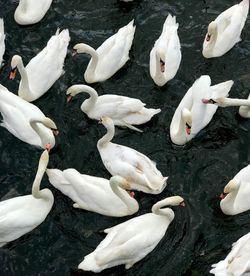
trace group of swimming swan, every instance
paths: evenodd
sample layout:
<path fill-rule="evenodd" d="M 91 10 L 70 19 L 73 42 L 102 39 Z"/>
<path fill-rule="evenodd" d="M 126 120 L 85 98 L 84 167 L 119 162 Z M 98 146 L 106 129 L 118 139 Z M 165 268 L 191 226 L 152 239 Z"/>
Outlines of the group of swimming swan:
<path fill-rule="evenodd" d="M 56 80 L 64 73 L 63 67 L 70 39 L 69 32 L 66 28 L 60 32 L 59 29 L 49 40 L 46 47 L 24 67 L 21 56 L 16 55 L 12 57 L 10 78 L 14 80 L 17 69 L 20 73 L 21 77 L 17 96 L 0 84 L 0 109 L 3 119 L 1 125 L 19 139 L 34 146 L 45 149 L 41 156 L 31 195 L 21 196 L 0 202 L 0 247 L 18 238 L 32 230 L 44 221 L 53 206 L 54 198 L 52 192 L 48 189 L 40 190 L 40 184 L 45 171 L 51 184 L 73 200 L 73 207 L 90 211 L 109 216 L 120 217 L 135 214 L 140 207 L 129 190 L 136 190 L 152 194 L 161 193 L 166 186 L 167 180 L 157 168 L 155 163 L 146 156 L 131 148 L 111 142 L 115 132 L 115 126 L 121 126 L 140 131 L 136 126 L 147 122 L 155 115 L 159 113 L 160 109 L 146 108 L 144 103 L 137 99 L 111 94 L 98 96 L 96 90 L 89 86 L 80 84 L 69 87 L 66 93 L 69 99 L 82 92 L 88 94 L 89 98 L 82 103 L 81 109 L 91 119 L 99 120 L 108 132 L 98 141 L 97 145 L 103 164 L 113 177 L 108 179 L 82 174 L 71 168 L 62 171 L 58 169 L 47 169 L 49 158 L 49 152 L 55 145 L 55 136 L 59 133 L 56 124 L 31 102 L 36 100 L 49 90 Z M 152 213 L 145 214 L 104 230 L 107 236 L 92 253 L 86 256 L 79 265 L 80 269 L 98 272 L 110 267 L 122 264 L 128 269 L 154 249 L 165 233 L 174 216 L 174 211 L 166 206 L 184 206 L 184 200 L 179 195 L 163 199 L 152 206 Z M 170 127 L 170 136 L 173 143 L 183 145 L 193 138 L 210 122 L 218 107 L 240 106 L 239 113 L 246 118 L 250 118 L 250 94 L 248 99 L 229 99 L 228 95 L 233 83 L 232 79 L 212 86 L 209 75 L 203 75 L 194 82 L 181 101 L 174 114 Z M 92 56 L 83 77 L 87 83 L 104 81 L 116 73 L 128 60 L 135 32 L 133 20 L 109 38 L 96 50 L 86 44 L 80 43 L 73 47 L 75 53 L 86 53 Z M 210 24 L 203 45 L 203 56 L 207 58 L 217 57 L 226 53 L 238 42 L 248 14 L 249 0 L 243 0 L 222 13 Z M 181 60 L 181 52 L 176 17 L 169 14 L 165 21 L 161 35 L 156 41 L 150 53 L 150 74 L 155 83 L 160 87 L 176 76 Z M 221 197 L 220 208 L 225 215 L 236 215 L 250 209 L 248 198 L 250 194 L 249 182 L 250 172 L 250 164 L 239 172 L 225 187 Z M 224 260 L 215 265 L 211 272 L 218 276 L 223 275 L 247 275 L 250 268 L 250 241 L 248 233 L 234 244 L 232 251 Z M 53 0 L 20 0 L 14 16 L 18 24 L 33 24 L 43 19 Z M 0 19 L 0 65 L 5 49 L 4 22 Z"/>

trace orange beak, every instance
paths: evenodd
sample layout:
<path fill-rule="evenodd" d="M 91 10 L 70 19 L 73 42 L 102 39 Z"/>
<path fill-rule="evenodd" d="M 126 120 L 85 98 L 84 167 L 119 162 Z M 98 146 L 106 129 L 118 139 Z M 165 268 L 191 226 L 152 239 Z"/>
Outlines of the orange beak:
<path fill-rule="evenodd" d="M 47 143 L 45 147 L 48 152 L 49 153 L 52 148 L 52 146 L 49 142 L 48 145 Z"/>
<path fill-rule="evenodd" d="M 134 198 L 135 197 L 135 193 L 133 192 L 128 192 L 131 197 Z"/>
<path fill-rule="evenodd" d="M 16 76 L 17 69 L 16 68 L 12 70 L 11 71 L 9 77 L 9 79 L 14 80 Z"/>
<path fill-rule="evenodd" d="M 186 131 L 187 135 L 190 135 L 191 133 L 191 128 L 190 127 L 186 127 Z"/>
<path fill-rule="evenodd" d="M 185 207 L 185 202 L 184 201 L 180 203 L 180 206 Z"/>
<path fill-rule="evenodd" d="M 221 193 L 219 197 L 220 197 L 221 200 L 225 198 L 226 196 L 226 194 L 225 193 Z"/>
<path fill-rule="evenodd" d="M 53 129 L 52 131 L 55 136 L 58 136 L 59 134 L 59 130 L 57 129 Z"/>
<path fill-rule="evenodd" d="M 67 103 L 69 103 L 72 99 L 73 97 L 70 95 L 68 95 L 67 98 Z"/>

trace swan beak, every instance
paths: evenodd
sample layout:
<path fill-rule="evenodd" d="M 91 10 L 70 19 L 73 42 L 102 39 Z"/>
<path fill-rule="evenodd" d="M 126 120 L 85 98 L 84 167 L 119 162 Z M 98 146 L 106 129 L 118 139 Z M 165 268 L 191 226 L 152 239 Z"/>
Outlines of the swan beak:
<path fill-rule="evenodd" d="M 59 134 L 59 130 L 57 129 L 52 129 L 53 134 L 56 136 L 60 135 Z"/>
<path fill-rule="evenodd" d="M 160 61 L 160 69 L 163 74 L 165 71 L 165 63 L 161 58 Z"/>
<path fill-rule="evenodd" d="M 52 148 L 52 146 L 49 142 L 48 144 L 46 144 L 45 148 L 48 152 L 49 153 Z"/>
<path fill-rule="evenodd" d="M 180 204 L 180 206 L 185 207 L 186 206 L 184 201 L 183 200 Z"/>
<path fill-rule="evenodd" d="M 15 68 L 11 70 L 9 77 L 10 80 L 14 80 L 16 76 L 17 69 Z"/>
<path fill-rule="evenodd" d="M 75 49 L 73 49 L 72 53 L 72 57 L 76 55 L 77 55 L 77 50 Z"/>
<path fill-rule="evenodd" d="M 227 194 L 223 192 L 224 193 L 221 193 L 219 197 L 220 197 L 221 200 L 225 198 Z"/>
<path fill-rule="evenodd" d="M 67 98 L 67 103 L 69 103 L 72 99 L 73 97 L 70 95 L 68 95 Z"/>
<path fill-rule="evenodd" d="M 190 135 L 191 133 L 191 126 L 190 125 L 186 123 L 186 131 L 187 135 Z"/>
<path fill-rule="evenodd" d="M 128 193 L 133 199 L 135 197 L 135 193 L 133 192 L 128 192 Z"/>

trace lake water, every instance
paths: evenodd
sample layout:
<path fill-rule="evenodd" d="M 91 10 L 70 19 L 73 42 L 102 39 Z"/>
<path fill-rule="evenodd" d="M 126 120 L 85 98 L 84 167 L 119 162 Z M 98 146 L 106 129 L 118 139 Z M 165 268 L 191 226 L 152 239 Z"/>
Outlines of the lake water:
<path fill-rule="evenodd" d="M 238 171 L 249 163 L 249 138 L 250 121 L 240 118 L 236 108 L 219 109 L 210 124 L 192 141 L 184 146 L 176 146 L 171 143 L 169 132 L 170 123 L 175 110 L 187 90 L 200 75 L 210 74 L 213 84 L 232 79 L 236 82 L 230 93 L 231 97 L 247 98 L 250 91 L 250 21 L 249 16 L 242 34 L 242 41 L 223 57 L 209 60 L 204 59 L 201 53 L 202 45 L 208 23 L 220 13 L 238 1 L 212 0 L 208 1 L 140 0 L 125 4 L 115 0 L 77 0 L 71 1 L 55 0 L 44 19 L 38 24 L 22 27 L 15 23 L 13 16 L 17 4 L 15 0 L 0 0 L 0 15 L 5 19 L 6 41 L 5 64 L 0 73 L 0 82 L 16 94 L 20 77 L 13 81 L 8 80 L 11 57 L 15 54 L 21 54 L 25 64 L 44 47 L 57 28 L 69 28 L 71 40 L 65 64 L 65 73 L 46 94 L 34 103 L 48 116 L 54 119 L 60 131 L 56 146 L 51 153 L 49 167 L 63 169 L 73 167 L 82 173 L 109 178 L 109 174 L 102 164 L 96 145 L 98 140 L 105 132 L 104 128 L 95 121 L 91 120 L 79 110 L 85 95 L 77 96 L 72 102 L 67 104 L 65 94 L 67 87 L 73 84 L 84 83 L 83 74 L 89 60 L 87 55 L 71 56 L 71 49 L 77 42 L 84 42 L 96 48 L 106 39 L 134 18 L 137 27 L 129 61 L 120 71 L 107 81 L 92 85 L 101 94 L 118 94 L 139 98 L 150 107 L 161 108 L 163 111 L 142 127 L 143 133 L 134 132 L 126 129 L 117 129 L 114 141 L 133 148 L 145 154 L 155 161 L 162 174 L 169 177 L 167 188 L 160 195 L 149 195 L 136 192 L 136 198 L 139 202 L 140 209 L 136 216 L 150 211 L 152 205 L 159 200 L 174 194 L 184 196 L 187 208 L 174 208 L 176 215 L 165 236 L 154 250 L 145 258 L 126 271 L 123 266 L 115 267 L 102 272 L 98 275 L 141 275 L 145 276 L 158 275 L 174 276 L 183 275 L 209 275 L 210 265 L 224 258 L 229 251 L 233 242 L 250 231 L 250 211 L 236 216 L 225 216 L 219 208 L 219 196 L 224 186 Z M 41 185 L 51 188 L 55 197 L 55 203 L 51 212 L 43 223 L 33 231 L 0 249 L 0 275 L 91 275 L 91 273 L 82 272 L 76 269 L 82 258 L 94 249 L 105 236 L 99 231 L 127 220 L 127 218 L 111 218 L 88 212 L 74 209 L 71 200 L 52 187 L 45 176 Z M 4 199 L 30 193 L 41 150 L 21 142 L 4 129 L 0 127 L 0 199 Z M 149 54 L 154 42 L 160 35 L 164 21 L 169 12 L 176 15 L 179 23 L 179 33 L 182 49 L 182 61 L 176 77 L 161 88 L 155 86 L 149 74 Z"/>

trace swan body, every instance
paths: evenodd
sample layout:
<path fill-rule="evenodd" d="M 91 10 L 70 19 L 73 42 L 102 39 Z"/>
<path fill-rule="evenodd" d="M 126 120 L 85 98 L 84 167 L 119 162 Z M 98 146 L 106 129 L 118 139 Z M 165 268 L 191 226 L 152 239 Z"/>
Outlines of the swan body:
<path fill-rule="evenodd" d="M 38 147 L 45 148 L 49 145 L 54 148 L 55 142 L 55 138 L 53 134 L 57 135 L 57 128 L 54 122 L 50 119 L 46 117 L 39 108 L 8 91 L 9 90 L 0 84 L 0 111 L 2 115 L 3 120 L 0 126 L 4 127 L 15 136 L 19 139 L 25 142 Z"/>
<path fill-rule="evenodd" d="M 244 212 L 250 209 L 250 203 L 248 199 L 249 199 L 250 195 L 250 165 L 248 165 L 248 166 L 239 171 L 235 176 L 224 188 L 224 192 L 221 197 L 222 197 L 220 204 L 221 209 L 224 214 L 229 215 L 236 215 L 240 213 Z"/>
<path fill-rule="evenodd" d="M 232 245 L 232 249 L 225 259 L 217 263 L 212 265 L 213 268 L 209 271 L 216 276 L 249 276 L 250 268 L 250 232 L 239 239 Z"/>
<path fill-rule="evenodd" d="M 178 23 L 176 23 L 176 17 L 169 14 L 164 24 L 161 36 L 156 41 L 150 53 L 150 74 L 155 83 L 159 86 L 163 86 L 165 84 L 175 76 L 178 70 L 181 60 L 181 48 L 179 39 L 177 31 L 178 27 Z"/>
<path fill-rule="evenodd" d="M 20 196 L 13 198 L 0 202 L 0 248 L 7 243 L 14 240 L 31 231 L 35 228 L 45 220 L 53 205 L 54 199 L 52 192 L 48 189 L 40 190 L 40 185 L 42 178 L 47 166 L 49 159 L 49 155 L 46 149 L 42 154 L 40 158 L 38 170 L 32 187 L 32 194 L 30 195 Z"/>
<path fill-rule="evenodd" d="M 14 18 L 17 23 L 21 25 L 25 25 L 34 24 L 38 22 L 43 18 L 50 7 L 52 2 L 52 0 L 38 0 L 40 1 L 34 0 L 19 0 L 19 4 L 15 11 Z"/>
<path fill-rule="evenodd" d="M 12 71 L 10 77 L 12 80 L 15 76 L 16 69 L 18 69 L 21 75 L 21 80 L 19 86 L 18 95 L 22 98 L 29 102 L 33 101 L 37 99 L 47 92 L 54 83 L 63 73 L 63 68 L 65 57 L 66 57 L 68 44 L 70 39 L 68 29 L 62 30 L 59 34 L 59 28 L 54 36 L 52 36 L 48 42 L 46 47 L 34 57 L 30 61 L 24 68 L 23 62 L 21 57 L 17 55 L 13 56 L 11 63 Z"/>
<path fill-rule="evenodd" d="M 104 230 L 107 235 L 105 239 L 101 242 L 93 252 L 86 256 L 83 261 L 79 264 L 78 268 L 87 271 L 99 272 L 105 269 L 118 265 L 125 264 L 125 268 L 127 269 L 131 268 L 134 264 L 142 259 L 154 249 L 159 242 L 164 236 L 170 224 L 174 218 L 174 212 L 169 208 L 160 209 L 160 208 L 168 205 L 172 206 L 183 205 L 183 198 L 177 196 L 167 198 L 156 203 L 152 208 L 152 213 L 149 213 L 133 218 L 115 226 Z"/>
<path fill-rule="evenodd" d="M 248 14 L 249 6 L 249 0 L 244 0 L 237 4 L 231 7 L 219 15 L 215 20 L 210 23 L 208 27 L 208 31 L 204 40 L 203 47 L 203 57 L 208 58 L 218 57 L 223 55 L 227 52 L 237 43 L 241 40 L 240 36 L 246 20 Z"/>
<path fill-rule="evenodd" d="M 133 40 L 135 31 L 135 26 L 133 26 L 134 19 L 129 24 L 119 29 L 118 32 L 109 38 L 96 50 L 89 46 L 83 43 L 77 44 L 73 48 L 76 53 L 86 53 L 91 55 L 91 59 L 85 72 L 84 76 L 86 83 L 102 82 L 114 75 L 129 59 L 129 52 L 132 45 Z"/>
<path fill-rule="evenodd" d="M 144 108 L 145 104 L 138 99 L 117 95 L 105 94 L 107 95 L 98 96 L 97 92 L 93 88 L 86 85 L 74 85 L 67 89 L 67 95 L 74 96 L 79 93 L 84 92 L 88 93 L 90 96 L 90 98 L 84 101 L 81 106 L 81 110 L 89 116 L 87 117 L 98 120 L 102 117 L 106 116 L 110 117 L 114 122 L 115 125 L 121 126 L 125 126 L 135 130 L 139 130 L 132 125 L 137 125 L 145 123 L 150 120 L 153 116 L 161 111 L 160 109 L 152 109 Z"/>
<path fill-rule="evenodd" d="M 111 175 L 118 175 L 126 179 L 129 183 L 131 189 L 142 191 L 146 193 L 159 194 L 165 188 L 166 184 L 167 177 L 163 177 L 160 171 L 156 169 L 156 164 L 152 161 L 146 156 L 139 152 L 131 148 L 113 143 L 111 141 L 114 135 L 115 130 L 113 122 L 109 117 L 102 117 L 101 121 L 107 130 L 107 133 L 98 141 L 97 146 L 104 165 Z"/>
<path fill-rule="evenodd" d="M 196 136 L 198 132 L 206 126 L 211 120 L 218 107 L 214 105 L 208 105 L 203 103 L 203 99 L 207 98 L 223 96 L 227 96 L 233 84 L 233 81 L 229 81 L 223 82 L 219 84 L 211 86 L 211 80 L 208 75 L 204 75 L 197 79 L 194 83 L 184 96 L 176 110 L 172 119 L 170 127 L 170 135 L 172 142 L 178 145 L 183 145 L 189 141 Z"/>
<path fill-rule="evenodd" d="M 240 99 L 223 97 L 217 98 L 203 99 L 203 102 L 207 104 L 214 104 L 220 107 L 239 106 L 240 106 L 239 110 L 239 114 L 243 117 L 246 118 L 250 118 L 250 94 L 248 98 L 249 99 Z"/>
<path fill-rule="evenodd" d="M 104 215 L 118 217 L 131 215 L 139 210 L 139 206 L 136 200 L 130 196 L 128 192 L 125 191 L 125 188 L 129 189 L 130 187 L 126 180 L 118 176 L 114 176 L 109 180 L 102 178 L 81 174 L 74 169 L 68 169 L 63 171 L 56 169 L 47 169 L 47 173 L 50 183 L 56 188 L 69 197 L 75 202 L 73 207 L 87 210 L 102 214 Z"/>
<path fill-rule="evenodd" d="M 5 50 L 5 41 L 4 26 L 4 22 L 2 18 L 0 20 L 0 67 L 1 67 L 3 59 L 3 57 Z"/>

